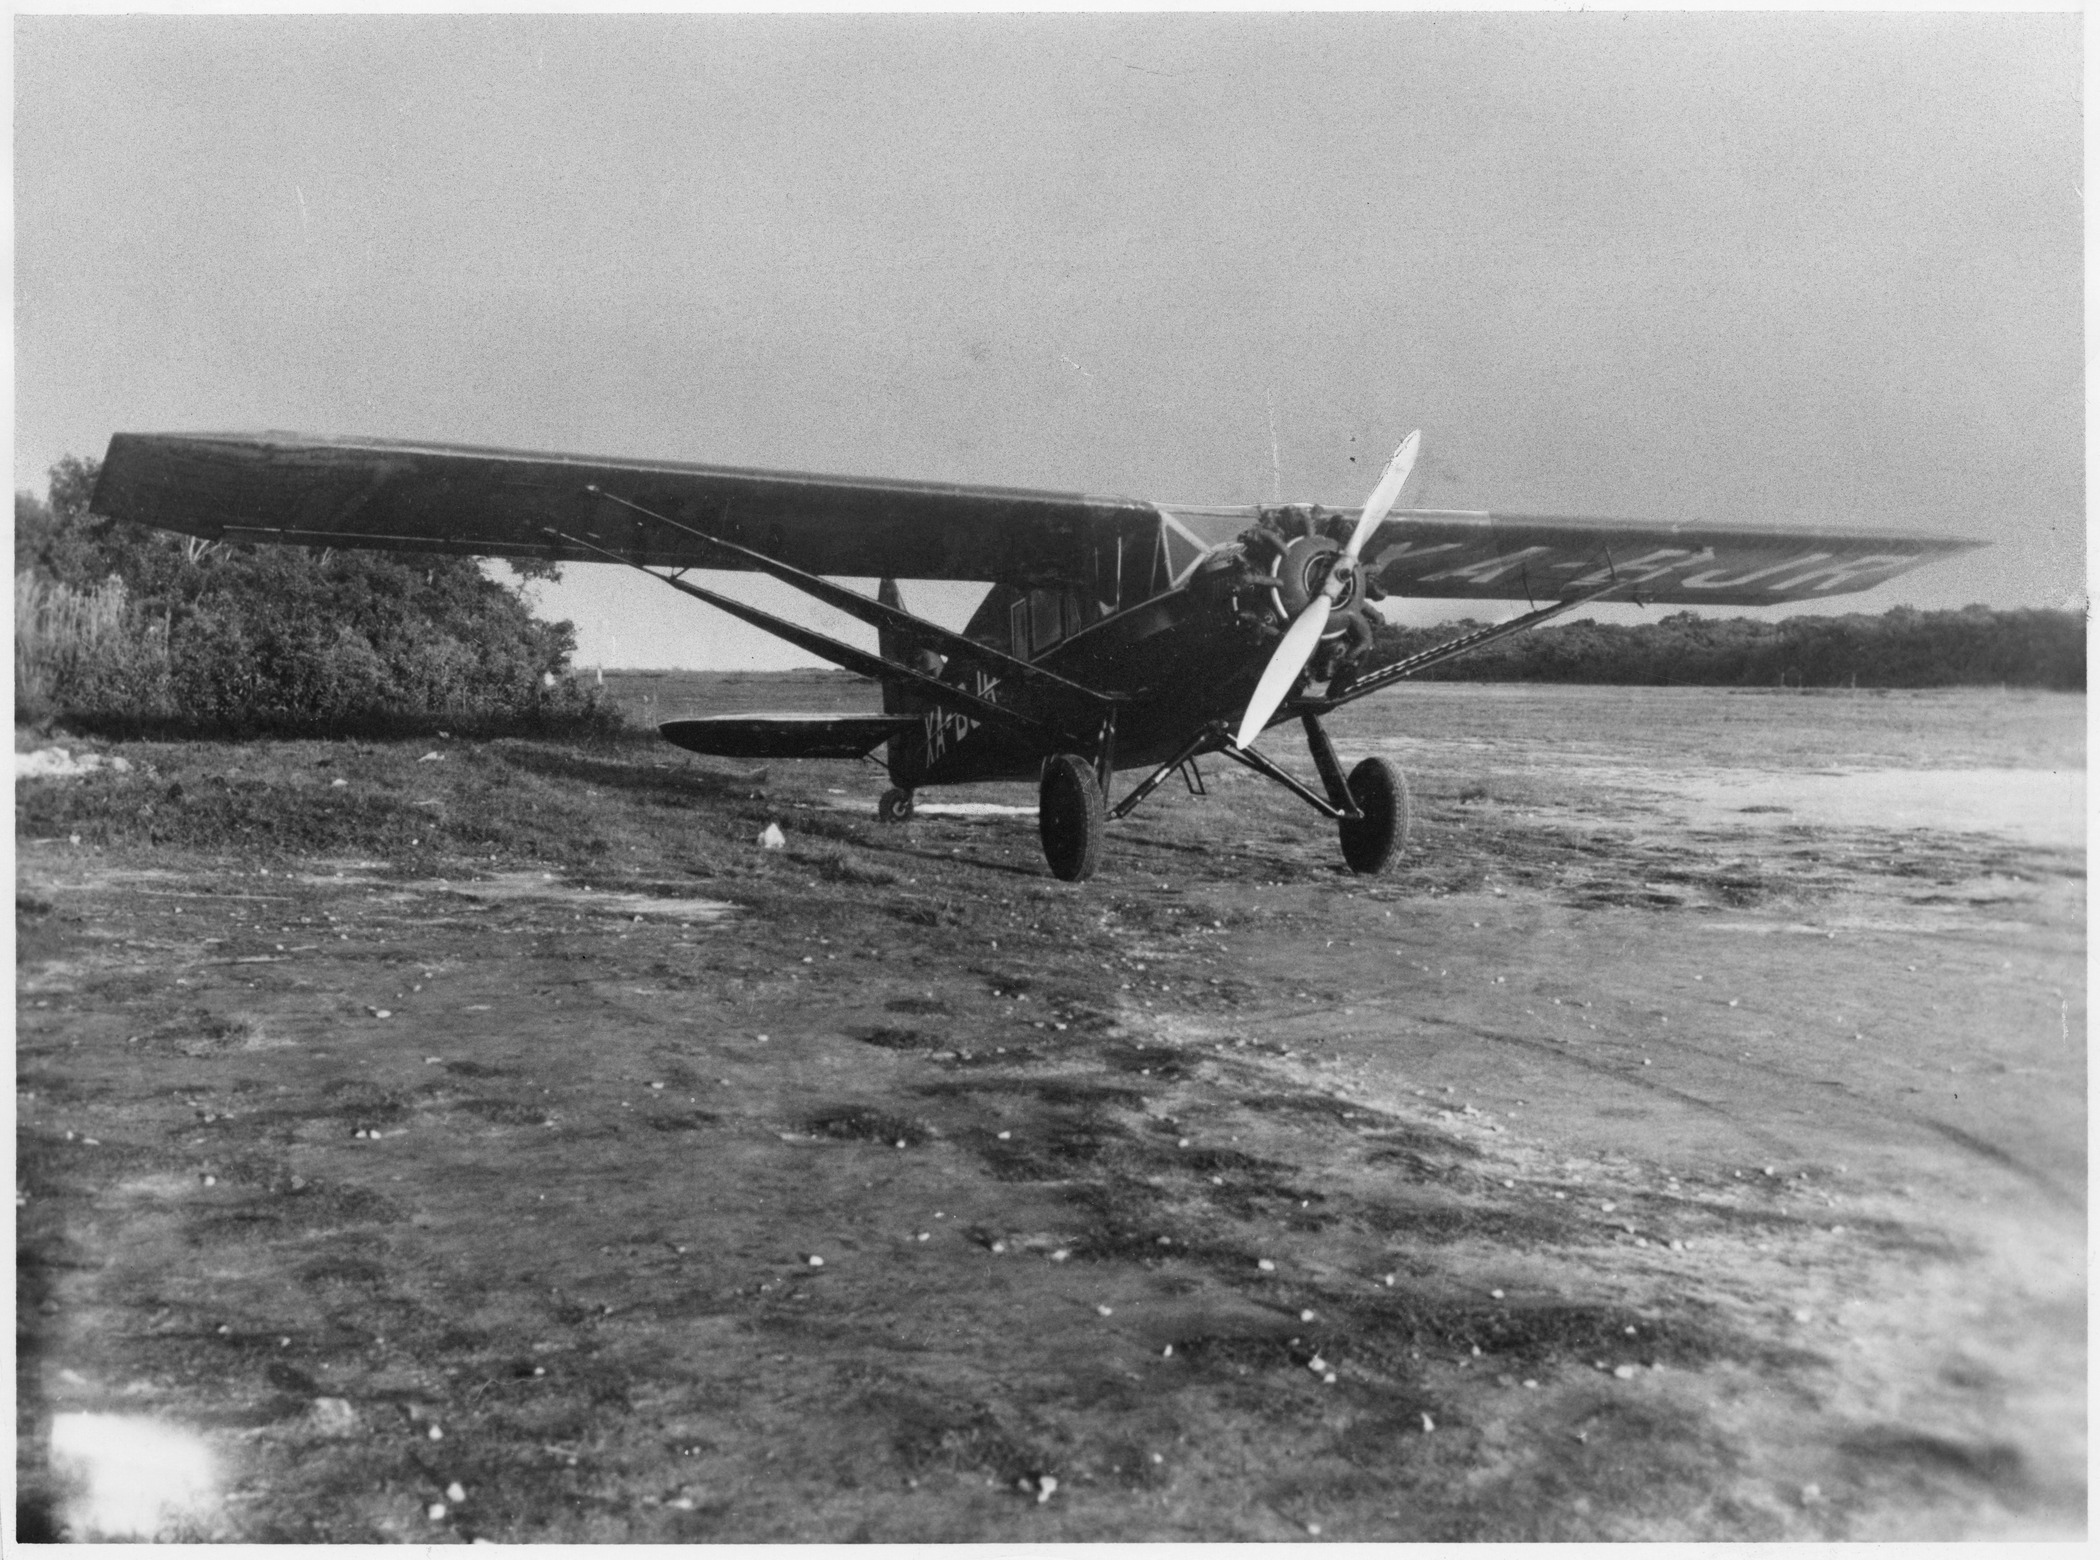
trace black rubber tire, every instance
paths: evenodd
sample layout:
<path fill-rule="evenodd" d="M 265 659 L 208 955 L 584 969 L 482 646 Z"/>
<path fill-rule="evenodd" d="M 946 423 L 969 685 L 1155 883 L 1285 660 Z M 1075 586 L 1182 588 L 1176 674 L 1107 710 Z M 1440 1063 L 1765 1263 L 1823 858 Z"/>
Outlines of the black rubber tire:
<path fill-rule="evenodd" d="M 893 788 L 884 792 L 878 802 L 878 819 L 885 824 L 897 824 L 909 821 L 914 813 L 914 797 L 911 791 L 900 788 Z"/>
<path fill-rule="evenodd" d="M 1075 754 L 1059 754 L 1044 766 L 1039 801 L 1039 828 L 1045 856 L 1052 874 L 1063 881 L 1081 882 L 1091 878 L 1099 867 L 1106 827 L 1105 800 L 1093 766 Z"/>
<path fill-rule="evenodd" d="M 1393 857 L 1405 847 L 1411 828 L 1411 803 L 1403 773 L 1387 759 L 1367 757 L 1350 772 L 1348 789 L 1362 817 L 1342 820 L 1339 826 L 1343 855 L 1352 871 L 1366 876 L 1382 873 Z"/>

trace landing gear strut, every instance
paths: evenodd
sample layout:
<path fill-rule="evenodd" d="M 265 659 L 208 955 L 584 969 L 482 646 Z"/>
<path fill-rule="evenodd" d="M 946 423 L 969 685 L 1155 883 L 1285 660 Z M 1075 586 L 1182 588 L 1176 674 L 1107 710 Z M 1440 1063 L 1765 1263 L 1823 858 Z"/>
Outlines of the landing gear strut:
<path fill-rule="evenodd" d="M 1066 753 L 1054 756 L 1044 765 L 1039 800 L 1039 827 L 1045 855 L 1053 875 L 1067 882 L 1082 882 L 1093 876 L 1099 866 L 1106 826 L 1105 798 L 1094 765 L 1076 754 Z"/>
<path fill-rule="evenodd" d="M 885 824 L 898 824 L 908 821 L 914 814 L 914 793 L 908 789 L 893 788 L 884 792 L 878 802 L 878 819 Z"/>

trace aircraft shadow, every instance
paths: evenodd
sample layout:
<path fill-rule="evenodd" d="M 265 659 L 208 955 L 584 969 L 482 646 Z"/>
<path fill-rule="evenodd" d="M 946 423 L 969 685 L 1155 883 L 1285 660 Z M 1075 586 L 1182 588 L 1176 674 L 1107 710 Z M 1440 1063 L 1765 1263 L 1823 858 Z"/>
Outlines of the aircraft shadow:
<path fill-rule="evenodd" d="M 733 797 L 746 798 L 769 777 L 764 767 L 742 775 L 691 767 L 663 767 L 613 759 L 602 759 L 575 752 L 534 747 L 505 745 L 490 750 L 511 766 L 548 778 L 577 781 L 635 795 Z"/>

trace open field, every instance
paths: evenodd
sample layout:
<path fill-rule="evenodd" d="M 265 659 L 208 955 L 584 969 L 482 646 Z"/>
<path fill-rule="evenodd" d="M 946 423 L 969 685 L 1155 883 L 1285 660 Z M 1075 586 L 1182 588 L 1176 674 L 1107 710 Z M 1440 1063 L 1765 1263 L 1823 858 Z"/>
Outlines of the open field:
<path fill-rule="evenodd" d="M 1349 876 L 1327 823 L 1245 772 L 1207 769 L 1207 798 L 1171 785 L 1112 836 L 1102 876 L 1077 888 L 1047 877 L 1028 815 L 932 812 L 899 829 L 874 822 L 875 769 L 846 763 L 748 769 L 633 743 L 95 744 L 131 767 L 18 787 L 19 1469 L 23 1533 L 123 1531 L 61 1450 L 116 1416 L 177 1428 L 210 1456 L 209 1486 L 160 1518 L 171 1535 L 248 1541 L 2074 1538 L 2086 1526 L 2084 699 L 1970 692 L 1852 696 L 1436 684 L 1355 705 L 1333 728 L 1345 760 L 1386 751 L 1415 783 L 1416 843 L 1383 879 Z M 864 706 L 874 690 L 850 679 L 607 675 L 634 713 Z M 984 787 L 952 800 L 1027 805 L 1023 789 Z M 1265 744 L 1303 773 L 1302 745 L 1280 728 Z"/>

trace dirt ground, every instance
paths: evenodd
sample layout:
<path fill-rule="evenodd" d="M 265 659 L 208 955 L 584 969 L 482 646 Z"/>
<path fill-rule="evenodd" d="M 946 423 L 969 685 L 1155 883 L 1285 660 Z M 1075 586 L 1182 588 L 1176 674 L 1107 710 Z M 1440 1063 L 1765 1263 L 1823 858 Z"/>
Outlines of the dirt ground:
<path fill-rule="evenodd" d="M 1249 774 L 1206 770 L 1207 797 L 1172 786 L 1113 834 L 1102 876 L 1077 887 L 1047 877 L 1027 814 L 973 809 L 878 825 L 870 767 L 712 764 L 651 743 L 79 744 L 129 767 L 18 785 L 18 1518 L 23 1536 L 369 1541 L 1743 1540 L 2082 1537 L 2086 1505 L 2084 700 L 1991 692 L 1830 696 L 1435 684 L 1357 706 L 1335 730 L 1344 757 L 1387 751 L 1415 784 L 1416 841 L 1385 878 L 1349 876 L 1327 823 Z M 638 714 L 866 703 L 850 679 L 609 678 Z M 1265 744 L 1303 773 L 1302 744 L 1280 728 Z M 1027 805 L 1019 787 L 946 799 Z"/>

